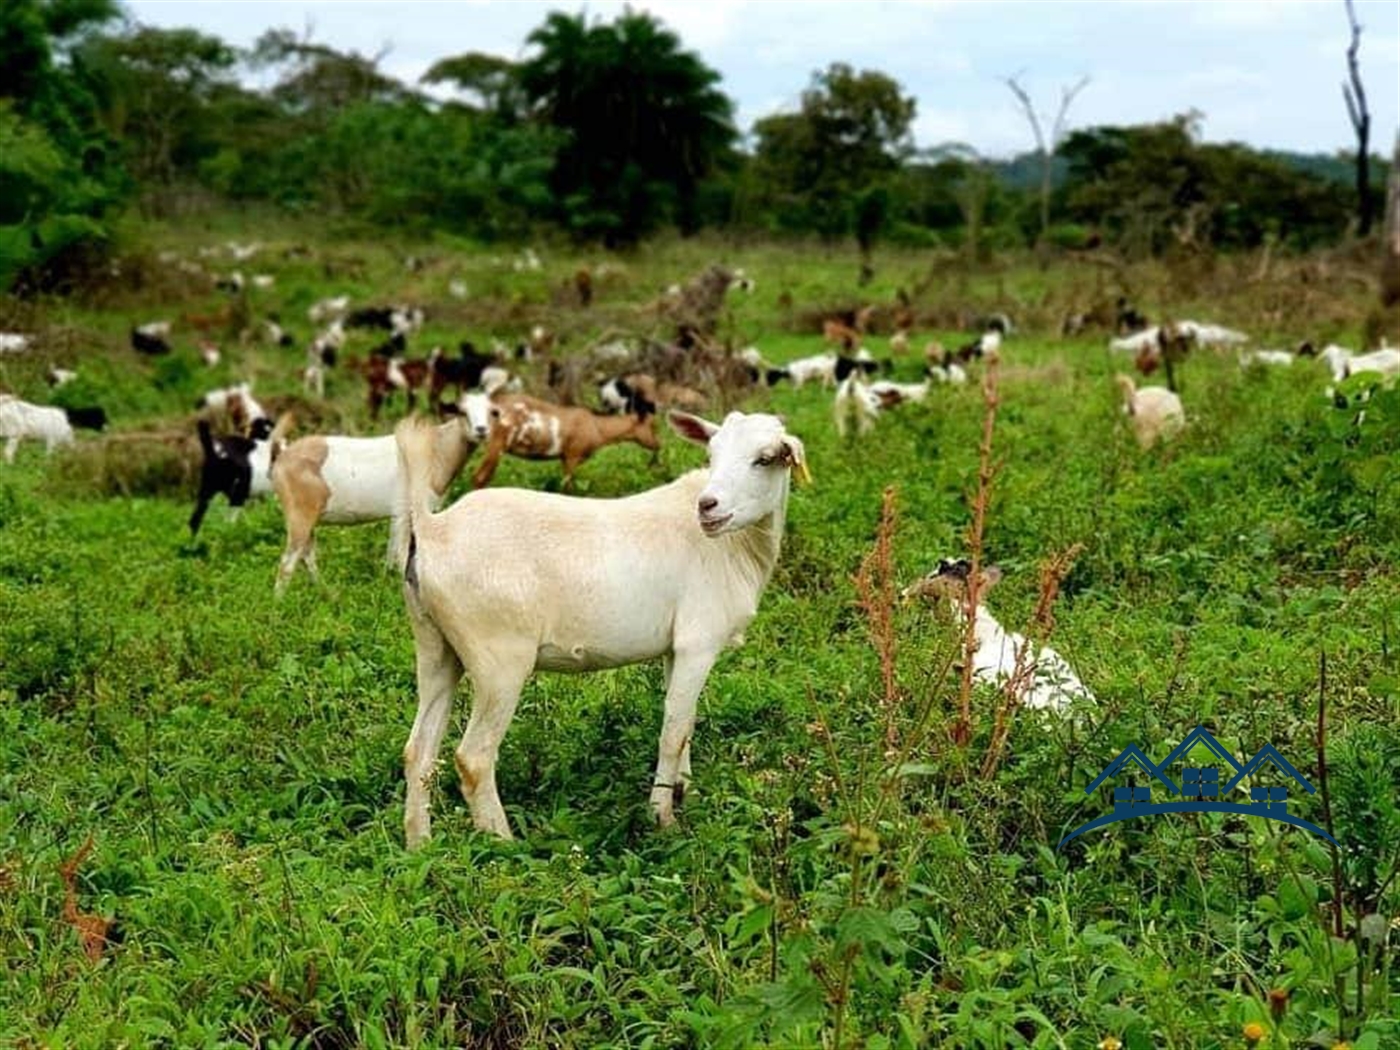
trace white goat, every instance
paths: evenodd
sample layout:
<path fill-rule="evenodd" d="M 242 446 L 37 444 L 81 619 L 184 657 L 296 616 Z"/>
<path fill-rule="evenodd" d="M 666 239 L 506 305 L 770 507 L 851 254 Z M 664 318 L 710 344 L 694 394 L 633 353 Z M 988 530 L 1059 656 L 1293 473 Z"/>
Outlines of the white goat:
<path fill-rule="evenodd" d="M 341 319 L 348 309 L 351 299 L 347 294 L 337 297 L 329 297 L 321 299 L 308 309 L 308 319 L 313 323 L 319 324 L 323 322 Z"/>
<path fill-rule="evenodd" d="M 1155 349 L 1158 345 L 1160 326 L 1150 326 L 1127 336 L 1109 339 L 1109 350 L 1119 352 L 1137 354 L 1146 349 Z"/>
<path fill-rule="evenodd" d="M 1131 377 L 1119 372 L 1115 377 L 1124 398 L 1124 412 L 1130 416 L 1137 439 L 1142 449 L 1150 448 L 1160 440 L 1170 439 L 1180 432 L 1185 424 L 1184 411 L 1179 396 L 1165 387 L 1153 386 L 1138 389 Z"/>
<path fill-rule="evenodd" d="M 55 447 L 70 444 L 75 440 L 72 428 L 64 409 L 37 405 L 23 401 L 12 395 L 0 394 L 0 437 L 6 440 L 4 458 L 6 463 L 13 463 L 20 442 L 25 439 L 43 440 L 46 453 L 51 453 Z"/>
<path fill-rule="evenodd" d="M 1253 365 L 1270 366 L 1291 366 L 1296 356 L 1293 352 L 1281 350 L 1267 349 L 1261 349 L 1250 352 L 1241 352 L 1239 356 L 1239 363 L 1242 368 L 1247 368 Z"/>
<path fill-rule="evenodd" d="M 279 451 L 274 447 L 270 461 L 270 479 L 283 510 L 287 536 L 286 548 L 279 564 L 274 593 L 280 596 L 302 561 L 313 579 L 318 578 L 314 532 L 317 524 L 359 524 L 393 517 L 399 485 L 399 464 L 394 435 L 374 437 L 314 436 L 302 438 Z M 462 416 L 437 426 L 438 461 L 430 483 L 438 500 L 461 469 L 474 448 L 489 436 L 491 403 L 486 394 L 472 392 L 459 401 Z M 392 564 L 402 546 L 398 531 L 403 522 L 395 516 L 390 531 L 387 559 Z"/>
<path fill-rule="evenodd" d="M 1094 702 L 1095 698 L 1066 661 L 1050 647 L 1035 645 L 1019 632 L 1007 632 L 981 601 L 1002 576 L 999 567 L 991 566 L 983 572 L 978 604 L 973 615 L 973 626 L 976 650 L 973 660 L 973 682 L 993 685 L 1024 706 L 1033 709 L 1062 711 L 1074 701 Z M 966 560 L 942 559 L 937 570 L 904 591 L 905 598 L 916 595 L 931 599 L 948 599 L 957 622 L 965 625 L 967 613 L 967 583 L 971 567 Z"/>
<path fill-rule="evenodd" d="M 837 355 L 833 353 L 824 353 L 790 362 L 776 371 L 782 377 L 789 378 L 795 388 L 799 388 L 809 381 L 819 381 L 826 389 L 836 386 L 836 373 Z"/>
<path fill-rule="evenodd" d="M 1177 330 L 1189 334 L 1195 341 L 1196 345 L 1204 349 L 1228 349 L 1248 343 L 1250 337 L 1245 333 L 1215 324 L 1186 320 L 1175 323 Z"/>
<path fill-rule="evenodd" d="M 0 354 L 8 353 L 15 354 L 23 352 L 29 348 L 31 341 L 31 336 L 22 333 L 6 332 L 0 332 Z"/>
<path fill-rule="evenodd" d="M 907 384 L 884 380 L 867 384 L 861 378 L 859 372 L 852 372 L 839 385 L 834 403 L 834 411 L 838 434 L 842 437 L 846 436 L 850 422 L 854 420 L 858 434 L 867 433 L 881 413 L 906 402 L 922 402 L 926 398 L 930 385 L 928 381 L 918 384 Z"/>
<path fill-rule="evenodd" d="M 683 438 L 709 447 L 710 469 L 693 471 L 666 485 L 623 499 L 584 499 L 524 490 L 488 489 L 471 492 L 441 514 L 432 514 L 433 432 L 409 421 L 397 429 L 404 487 L 400 512 L 408 517 L 403 590 L 416 642 L 419 705 L 404 755 L 407 786 L 404 834 L 411 849 L 430 835 L 429 791 L 455 688 L 464 670 L 472 680 L 475 704 L 455 758 L 463 792 L 477 827 L 509 839 L 511 830 L 495 787 L 497 753 L 526 680 L 536 669 L 581 672 L 663 658 L 667 700 L 650 803 L 660 824 L 669 825 L 690 774 L 690 746 L 699 694 L 718 653 L 741 639 L 780 554 L 791 470 L 806 476 L 804 447 L 774 415 L 733 413 L 719 426 L 685 413 L 671 413 L 671 425 Z"/>

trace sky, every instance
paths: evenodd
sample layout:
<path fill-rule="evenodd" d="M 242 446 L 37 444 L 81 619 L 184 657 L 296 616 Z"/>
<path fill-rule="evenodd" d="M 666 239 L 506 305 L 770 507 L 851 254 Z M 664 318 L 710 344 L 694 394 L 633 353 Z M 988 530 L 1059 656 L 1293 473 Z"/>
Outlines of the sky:
<path fill-rule="evenodd" d="M 1156 122 L 1193 109 L 1202 111 L 1205 141 L 1241 141 L 1256 147 L 1330 153 L 1356 148 L 1341 89 L 1349 31 L 1343 0 L 1150 0 L 1006 2 L 999 0 L 800 0 L 634 0 L 633 9 L 651 12 L 679 34 L 683 44 L 721 74 L 742 133 L 759 117 L 796 110 L 813 73 L 836 61 L 887 73 L 918 101 L 913 133 L 919 148 L 960 141 L 991 157 L 1007 157 L 1034 147 L 1028 123 L 1004 80 L 1015 75 L 1028 91 L 1046 127 L 1053 122 L 1063 89 L 1089 77 L 1068 113 L 1068 127 Z M 438 58 L 480 50 L 517 60 L 527 55 L 526 37 L 553 9 L 611 20 L 624 9 L 622 2 L 550 3 L 531 0 L 290 0 L 286 2 L 195 0 L 126 0 L 134 21 L 162 27 L 191 26 L 247 47 L 267 28 L 311 29 L 315 41 L 368 55 L 385 52 L 380 69 L 413 84 Z M 1372 117 L 1371 150 L 1388 155 L 1400 126 L 1400 4 L 1392 0 L 1355 0 L 1362 33 L 1359 63 Z"/>

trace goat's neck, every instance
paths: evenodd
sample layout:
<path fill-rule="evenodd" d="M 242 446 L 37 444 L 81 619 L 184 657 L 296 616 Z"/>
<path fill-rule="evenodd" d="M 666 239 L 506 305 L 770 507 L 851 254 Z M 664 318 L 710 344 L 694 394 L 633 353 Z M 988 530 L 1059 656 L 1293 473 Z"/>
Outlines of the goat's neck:
<path fill-rule="evenodd" d="M 746 570 L 745 574 L 755 581 L 759 590 L 766 586 L 776 566 L 780 553 L 785 528 L 786 510 L 789 492 L 785 482 L 780 499 L 774 510 L 748 527 L 716 538 L 710 542 L 724 543 L 727 555 L 737 556 L 732 563 L 742 566 Z"/>
<path fill-rule="evenodd" d="M 622 415 L 594 415 L 598 434 L 603 443 L 608 444 L 626 440 L 639 440 L 646 422 L 639 417 L 628 414 Z"/>
<path fill-rule="evenodd" d="M 466 427 L 456 422 L 448 422 L 439 431 L 439 437 L 433 447 L 433 465 L 431 483 L 434 491 L 440 494 L 445 491 L 459 472 L 476 445 L 467 432 Z"/>

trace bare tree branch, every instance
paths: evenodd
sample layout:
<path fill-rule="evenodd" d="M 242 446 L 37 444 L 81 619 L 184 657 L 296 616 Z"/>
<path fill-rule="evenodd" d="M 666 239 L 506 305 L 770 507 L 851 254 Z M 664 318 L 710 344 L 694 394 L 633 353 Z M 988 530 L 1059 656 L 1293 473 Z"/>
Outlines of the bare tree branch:
<path fill-rule="evenodd" d="M 1343 82 L 1342 89 L 1348 112 L 1358 143 L 1356 169 L 1358 235 L 1363 237 L 1369 234 L 1373 221 L 1369 175 L 1369 143 L 1370 117 L 1359 69 L 1359 50 L 1362 28 L 1356 18 L 1353 0 L 1346 0 L 1346 8 L 1351 31 L 1350 43 L 1346 51 L 1350 84 Z"/>
<path fill-rule="evenodd" d="M 1021 105 L 1034 136 L 1041 163 L 1041 212 L 1040 239 L 1044 241 L 1049 225 L 1049 204 L 1053 158 L 1063 140 L 1068 112 L 1075 98 L 1090 82 L 1089 76 L 1082 76 L 1078 82 L 1071 86 L 1062 86 L 1060 104 L 1051 128 L 1051 135 L 1048 145 L 1044 135 L 1041 120 L 1032 103 L 1029 95 L 1020 82 L 1021 72 L 1003 79 Z"/>

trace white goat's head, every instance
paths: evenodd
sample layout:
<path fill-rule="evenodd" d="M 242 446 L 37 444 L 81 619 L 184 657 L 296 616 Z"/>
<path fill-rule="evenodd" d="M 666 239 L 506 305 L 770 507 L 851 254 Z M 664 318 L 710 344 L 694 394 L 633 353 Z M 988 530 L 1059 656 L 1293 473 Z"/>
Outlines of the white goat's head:
<path fill-rule="evenodd" d="M 481 392 L 472 392 L 464 395 L 458 400 L 458 410 L 464 419 L 469 436 L 477 442 L 485 441 L 490 434 L 493 404 L 488 394 Z"/>
<path fill-rule="evenodd" d="M 720 426 L 684 412 L 670 412 L 671 426 L 682 438 L 709 448 L 710 476 L 697 504 L 698 523 L 707 536 L 715 536 L 745 528 L 780 510 L 787 498 L 790 468 L 802 480 L 810 480 L 802 440 L 786 433 L 782 420 L 772 415 L 731 412 Z"/>

